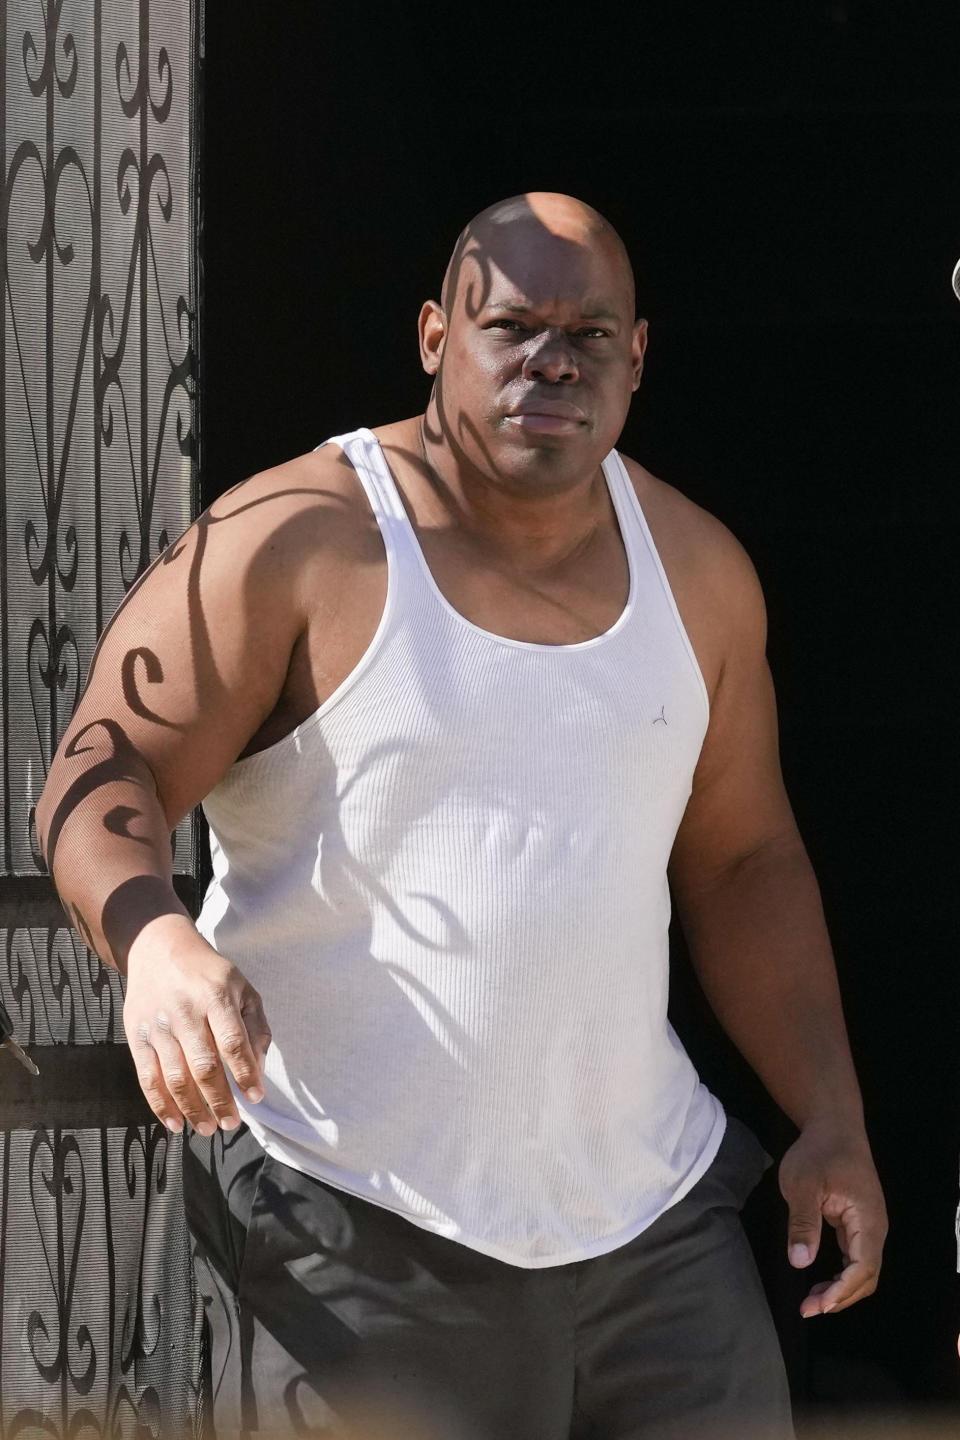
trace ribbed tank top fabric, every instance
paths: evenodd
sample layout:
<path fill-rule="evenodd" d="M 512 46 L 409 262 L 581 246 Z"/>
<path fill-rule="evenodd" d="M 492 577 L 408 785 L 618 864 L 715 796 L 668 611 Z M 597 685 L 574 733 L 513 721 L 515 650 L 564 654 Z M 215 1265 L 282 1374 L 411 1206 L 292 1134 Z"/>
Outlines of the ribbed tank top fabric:
<path fill-rule="evenodd" d="M 253 1107 L 237 1092 L 240 1114 L 272 1157 L 485 1254 L 528 1268 L 562 1264 L 612 1250 L 640 1232 L 691 1188 L 717 1152 L 726 1122 L 722 1108 L 701 1082 L 667 1019 L 669 896 L 665 871 L 709 717 L 706 690 L 629 476 L 615 450 L 602 464 L 630 565 L 629 598 L 620 619 L 604 634 L 579 644 L 550 646 L 487 633 L 454 610 L 435 585 L 376 437 L 363 429 L 334 438 L 354 467 L 382 532 L 387 558 L 387 595 L 379 628 L 357 667 L 315 713 L 279 742 L 235 763 L 206 799 L 214 873 L 197 927 L 260 990 L 274 1038 L 266 1063 L 264 1101 Z"/>

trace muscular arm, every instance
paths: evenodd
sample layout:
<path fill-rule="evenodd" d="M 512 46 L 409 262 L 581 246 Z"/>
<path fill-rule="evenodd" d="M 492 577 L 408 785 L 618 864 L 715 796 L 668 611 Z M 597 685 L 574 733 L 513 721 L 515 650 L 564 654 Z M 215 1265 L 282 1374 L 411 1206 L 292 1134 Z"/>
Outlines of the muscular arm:
<path fill-rule="evenodd" d="M 781 1165 L 781 1187 L 790 1207 L 789 1252 L 793 1264 L 808 1265 L 817 1251 L 822 1216 L 837 1228 L 845 1264 L 843 1275 L 830 1285 L 816 1286 L 802 1308 L 807 1315 L 848 1305 L 874 1289 L 885 1229 L 883 1204 L 864 1131 L 861 1100 L 847 1041 L 835 971 L 816 881 L 793 818 L 780 773 L 773 688 L 765 658 L 765 619 L 762 598 L 752 567 L 727 535 L 718 565 L 713 564 L 713 605 L 721 621 L 709 727 L 688 807 L 676 841 L 670 871 L 677 909 L 704 992 L 727 1032 L 802 1134 Z"/>
<path fill-rule="evenodd" d="M 101 638 L 83 696 L 51 766 L 37 813 L 38 833 L 60 897 L 87 944 L 128 976 L 123 1020 L 142 1086 L 153 1111 L 172 1129 L 180 1128 L 184 1115 L 207 1134 L 220 1122 L 230 1129 L 239 1120 L 220 1057 L 225 1058 L 239 1086 L 259 1099 L 260 1069 L 270 1034 L 256 994 L 236 969 L 202 940 L 172 888 L 170 831 L 219 779 L 274 708 L 283 688 L 291 654 L 304 624 L 299 559 L 319 496 L 293 466 L 256 478 L 226 495 L 160 558 L 129 595 Z"/>

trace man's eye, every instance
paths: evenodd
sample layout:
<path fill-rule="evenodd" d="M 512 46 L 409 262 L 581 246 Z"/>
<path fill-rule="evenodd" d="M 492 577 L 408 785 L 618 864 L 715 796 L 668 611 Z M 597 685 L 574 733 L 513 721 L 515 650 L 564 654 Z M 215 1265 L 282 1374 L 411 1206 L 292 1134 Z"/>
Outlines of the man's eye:
<path fill-rule="evenodd" d="M 501 329 L 522 332 L 525 328 L 521 323 L 511 319 L 505 318 L 499 318 L 490 322 L 486 327 L 488 329 Z"/>
<path fill-rule="evenodd" d="M 583 338 L 606 338 L 609 332 L 597 327 L 584 327 L 577 331 L 578 335 Z"/>

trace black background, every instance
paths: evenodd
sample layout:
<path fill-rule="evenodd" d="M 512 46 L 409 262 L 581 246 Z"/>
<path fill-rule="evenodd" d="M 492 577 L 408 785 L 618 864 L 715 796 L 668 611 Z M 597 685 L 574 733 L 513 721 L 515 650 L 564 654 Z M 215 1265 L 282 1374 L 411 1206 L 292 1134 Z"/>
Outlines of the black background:
<path fill-rule="evenodd" d="M 892 1230 L 879 1294 L 848 1312 L 802 1325 L 795 1311 L 807 1283 L 784 1265 L 782 1207 L 771 1175 L 749 1205 L 748 1219 L 801 1404 L 920 1406 L 958 1403 L 954 1229 L 958 1148 L 955 703 L 948 700 L 956 644 L 955 556 L 960 415 L 960 308 L 949 281 L 960 247 L 960 8 L 955 4 L 629 4 L 603 9 L 224 1 L 206 7 L 202 468 L 207 501 L 245 475 L 308 449 L 330 434 L 419 412 L 429 391 L 417 358 L 415 320 L 422 299 L 435 295 L 458 228 L 486 203 L 526 189 L 564 189 L 592 202 L 620 228 L 636 261 L 642 310 L 651 319 L 647 370 L 620 446 L 721 517 L 748 546 L 767 592 L 787 782 L 821 881 Z M 707 1082 L 776 1149 L 790 1134 L 705 1013 L 677 953 L 676 1019 Z"/>

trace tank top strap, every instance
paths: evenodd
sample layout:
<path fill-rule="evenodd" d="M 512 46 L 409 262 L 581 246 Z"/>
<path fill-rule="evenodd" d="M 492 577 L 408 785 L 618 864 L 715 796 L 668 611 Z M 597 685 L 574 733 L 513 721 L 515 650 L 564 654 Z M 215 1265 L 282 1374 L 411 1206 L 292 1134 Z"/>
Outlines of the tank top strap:
<path fill-rule="evenodd" d="M 392 598 L 398 586 L 409 598 L 413 592 L 425 592 L 428 588 L 423 583 L 418 547 L 412 526 L 395 481 L 377 437 L 369 428 L 363 427 L 330 438 L 323 443 L 339 445 L 355 472 L 371 507 L 386 549 Z"/>
<path fill-rule="evenodd" d="M 370 429 L 362 427 L 353 431 L 330 437 L 317 449 L 327 445 L 336 445 L 340 447 L 353 467 L 370 504 L 381 530 L 395 530 L 397 526 L 404 527 L 408 524 L 407 515 L 395 483 L 385 462 L 379 442 Z"/>
<path fill-rule="evenodd" d="M 602 468 L 616 515 L 632 578 L 635 582 L 638 573 L 648 561 L 647 556 L 652 543 L 634 487 L 621 457 L 616 449 L 612 449 L 602 462 Z"/>
<path fill-rule="evenodd" d="M 641 616 L 655 591 L 664 598 L 692 667 L 708 716 L 710 707 L 709 693 L 696 655 L 680 614 L 671 585 L 632 480 L 618 451 L 612 449 L 603 462 L 604 473 L 617 515 L 631 573 L 631 615 Z"/>

